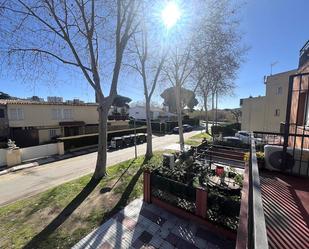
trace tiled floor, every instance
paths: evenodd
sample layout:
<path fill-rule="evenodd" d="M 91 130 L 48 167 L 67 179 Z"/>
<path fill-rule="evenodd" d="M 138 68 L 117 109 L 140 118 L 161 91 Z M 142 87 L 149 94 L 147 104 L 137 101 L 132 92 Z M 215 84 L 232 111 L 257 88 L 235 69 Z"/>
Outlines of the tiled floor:
<path fill-rule="evenodd" d="M 72 248 L 77 249 L 83 248 L 96 249 L 129 248 L 149 248 L 153 249 L 158 248 L 162 248 L 166 249 L 173 248 L 186 249 L 203 248 L 234 248 L 235 243 L 218 236 L 205 228 L 179 218 L 151 204 L 144 203 L 140 198 L 132 202 L 112 218 L 106 222 L 100 227 L 88 235 Z"/>
<path fill-rule="evenodd" d="M 279 173 L 269 172 L 262 172 L 260 179 L 263 203 L 269 246 L 270 248 L 285 249 L 291 248 L 304 249 L 309 249 L 309 179 L 285 175 Z"/>

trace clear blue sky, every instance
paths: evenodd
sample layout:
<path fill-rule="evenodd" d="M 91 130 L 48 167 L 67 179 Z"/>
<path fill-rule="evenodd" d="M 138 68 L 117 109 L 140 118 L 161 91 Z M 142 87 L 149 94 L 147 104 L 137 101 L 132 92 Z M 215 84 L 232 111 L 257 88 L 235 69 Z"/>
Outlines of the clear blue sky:
<path fill-rule="evenodd" d="M 244 43 L 250 47 L 246 56 L 246 60 L 239 71 L 238 78 L 236 81 L 237 86 L 234 97 L 225 97 L 220 100 L 219 108 L 231 108 L 239 106 L 239 99 L 250 96 L 264 95 L 265 88 L 263 82 L 263 76 L 270 73 L 270 64 L 278 60 L 278 64 L 273 67 L 273 73 L 277 73 L 293 69 L 297 67 L 299 50 L 309 37 L 307 15 L 308 17 L 309 0 L 248 0 L 240 12 L 241 20 L 241 29 L 244 34 Z M 61 72 L 64 81 L 51 85 L 37 84 L 34 90 L 29 83 L 22 84 L 16 77 L 1 76 L 0 81 L 0 90 L 8 93 L 13 96 L 24 97 L 31 96 L 34 94 L 42 97 L 53 96 L 62 96 L 66 99 L 78 98 L 88 101 L 93 101 L 93 91 L 83 79 L 65 72 Z M 143 95 L 142 86 L 138 78 L 131 77 L 126 74 L 121 77 L 118 90 L 120 94 L 125 95 L 133 99 L 134 101 L 143 100 Z M 162 102 L 158 92 L 155 96 L 155 101 Z M 163 90 L 162 85 L 158 91 Z"/>

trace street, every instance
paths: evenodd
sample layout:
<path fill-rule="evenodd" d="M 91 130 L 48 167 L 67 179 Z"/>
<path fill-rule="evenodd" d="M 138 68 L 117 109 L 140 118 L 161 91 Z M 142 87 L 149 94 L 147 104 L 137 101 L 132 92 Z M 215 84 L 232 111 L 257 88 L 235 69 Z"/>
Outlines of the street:
<path fill-rule="evenodd" d="M 0 176 L 0 206 L 28 197 L 63 183 L 93 172 L 95 167 L 97 152 L 92 153 L 67 159 L 47 164 L 40 166 L 19 171 Z M 134 146 L 128 148 L 115 151 L 108 153 L 107 165 L 110 166 L 134 157 Z M 164 148 L 173 144 L 177 143 L 179 139 L 178 134 L 172 134 L 159 137 L 153 137 L 153 150 L 155 151 L 164 150 Z M 146 150 L 146 143 L 137 146 L 138 155 L 144 155 Z M 193 131 L 184 134 L 185 139 L 201 132 L 199 131 Z"/>

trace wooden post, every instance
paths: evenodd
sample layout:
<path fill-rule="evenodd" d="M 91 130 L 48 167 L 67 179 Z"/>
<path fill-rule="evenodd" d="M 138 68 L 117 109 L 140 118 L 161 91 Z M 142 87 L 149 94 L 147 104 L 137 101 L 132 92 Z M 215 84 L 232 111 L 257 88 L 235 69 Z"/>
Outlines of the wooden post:
<path fill-rule="evenodd" d="M 196 191 L 196 209 L 195 213 L 198 217 L 199 216 L 203 218 L 206 218 L 207 206 L 207 191 L 203 188 L 197 188 Z"/>
<path fill-rule="evenodd" d="M 148 203 L 151 203 L 151 187 L 150 176 L 151 176 L 150 172 L 146 171 L 143 172 L 144 182 L 143 186 L 144 188 L 144 201 Z"/>

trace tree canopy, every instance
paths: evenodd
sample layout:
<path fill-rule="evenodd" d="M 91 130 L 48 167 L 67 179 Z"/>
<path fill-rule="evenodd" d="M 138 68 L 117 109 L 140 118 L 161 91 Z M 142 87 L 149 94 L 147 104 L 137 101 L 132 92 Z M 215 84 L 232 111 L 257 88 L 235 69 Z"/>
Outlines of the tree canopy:
<path fill-rule="evenodd" d="M 121 107 L 128 106 L 128 102 L 129 104 L 132 100 L 131 98 L 120 95 L 116 95 L 116 97 L 115 97 L 112 105 L 117 107 Z"/>
<path fill-rule="evenodd" d="M 190 90 L 183 88 L 181 88 L 181 97 L 180 102 L 181 100 L 181 105 L 182 109 L 187 106 L 190 110 L 191 111 L 193 111 L 195 106 L 198 104 L 198 101 L 194 92 Z M 175 87 L 170 87 L 163 91 L 164 92 L 160 95 L 164 100 L 164 105 L 168 106 L 170 112 L 176 112 L 176 106 L 175 91 Z"/>

